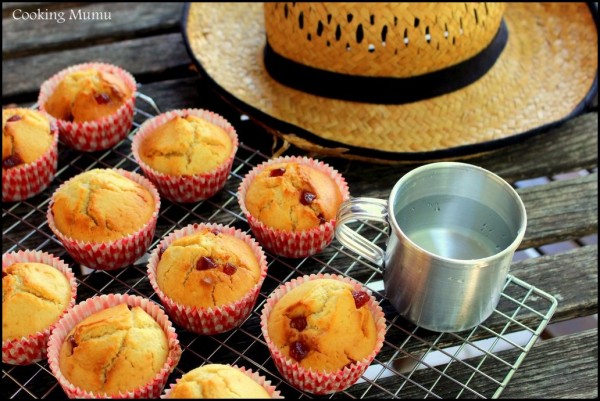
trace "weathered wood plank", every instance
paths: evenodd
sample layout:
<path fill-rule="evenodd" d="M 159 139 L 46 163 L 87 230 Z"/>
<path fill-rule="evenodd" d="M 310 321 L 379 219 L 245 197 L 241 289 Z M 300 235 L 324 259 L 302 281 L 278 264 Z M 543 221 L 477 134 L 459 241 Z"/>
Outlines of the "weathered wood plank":
<path fill-rule="evenodd" d="M 551 182 L 545 185 L 523 188 L 517 191 L 523 200 L 527 211 L 528 219 L 528 225 L 525 237 L 520 248 L 525 248 L 577 238 L 596 232 L 598 227 L 598 173 L 593 173 L 579 178 Z"/>
<path fill-rule="evenodd" d="M 502 393 L 500 398 L 568 398 L 573 399 L 598 397 L 598 336 L 597 329 L 581 333 L 537 342 Z M 440 398 L 456 398 L 462 389 L 461 398 L 476 398 L 476 394 L 465 388 L 465 386 L 490 399 L 500 387 L 499 384 L 485 378 L 483 374 L 465 366 L 455 362 L 450 365 L 439 382 L 434 382 L 443 375 L 428 369 L 416 371 L 409 379 L 408 384 L 406 377 L 394 376 L 378 380 L 377 384 L 386 389 L 401 389 L 398 395 L 401 399 L 424 398 L 429 392 Z M 479 370 L 498 381 L 506 377 L 510 368 L 488 357 Z M 367 390 L 366 397 L 372 399 L 389 398 L 389 394 L 376 387 L 368 388 L 368 384 L 358 384 L 351 387 L 347 392 L 360 398 Z M 497 354 L 502 360 L 513 360 L 521 351 L 512 349 Z M 436 366 L 441 372 L 446 365 Z M 422 388 L 412 384 L 417 382 Z"/>
<path fill-rule="evenodd" d="M 90 61 L 100 61 L 117 65 L 127 70 L 135 76 L 142 74 L 159 74 L 169 69 L 189 65 L 191 61 L 182 42 L 182 36 L 178 32 L 139 39 L 128 40 L 75 49 L 42 54 L 33 56 L 17 58 L 4 61 L 2 72 L 2 80 L 3 96 L 8 96 L 26 93 L 37 93 L 41 84 L 55 73 L 69 66 Z"/>
<path fill-rule="evenodd" d="M 63 12 L 65 21 L 60 23 L 60 15 L 49 15 L 50 19 L 38 20 L 30 20 L 16 19 L 11 16 L 3 19 L 2 30 L 3 38 L 2 45 L 3 59 L 31 54 L 90 45 L 105 42 L 111 42 L 135 36 L 139 37 L 154 32 L 174 31 L 178 29 L 183 7 L 182 3 L 96 3 L 63 9 L 56 12 Z M 94 18 L 86 20 L 82 18 Z"/>

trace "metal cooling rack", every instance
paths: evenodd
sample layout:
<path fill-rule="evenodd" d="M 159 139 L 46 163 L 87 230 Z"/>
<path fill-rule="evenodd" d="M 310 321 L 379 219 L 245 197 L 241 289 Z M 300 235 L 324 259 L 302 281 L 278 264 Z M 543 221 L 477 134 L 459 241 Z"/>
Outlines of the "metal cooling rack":
<path fill-rule="evenodd" d="M 554 297 L 512 276 L 507 281 L 498 307 L 485 324 L 461 333 L 435 333 L 417 327 L 399 317 L 383 295 L 382 273 L 379 268 L 347 251 L 336 240 L 319 255 L 303 259 L 286 259 L 267 253 L 269 269 L 255 308 L 243 325 L 229 332 L 213 336 L 199 336 L 176 327 L 183 351 L 180 362 L 169 379 L 167 386 L 187 371 L 206 363 L 236 364 L 257 371 L 273 383 L 286 398 L 498 398 L 554 314 L 557 303 Z M 314 273 L 333 273 L 349 276 L 361 282 L 371 289 L 383 308 L 387 322 L 386 338 L 382 349 L 361 379 L 345 391 L 324 397 L 319 397 L 298 391 L 282 379 L 271 359 L 260 330 L 260 312 L 267 297 L 280 284 L 295 277 Z M 75 271 L 78 283 L 78 302 L 96 294 L 115 293 L 129 293 L 144 296 L 160 304 L 146 276 L 147 255 L 131 266 L 112 272 L 87 270 L 75 264 L 48 227 L 45 215 L 50 197 L 59 185 L 73 176 L 89 169 L 118 167 L 142 173 L 131 154 L 131 140 L 135 130 L 128 137 L 107 152 L 83 153 L 59 145 L 59 168 L 53 183 L 42 193 L 26 201 L 2 204 L 3 253 L 25 249 L 42 250 L 64 259 Z M 190 223 L 213 222 L 234 226 L 252 234 L 238 205 L 235 193 L 244 175 L 268 156 L 241 143 L 226 187 L 211 199 L 193 204 L 175 204 L 163 198 L 154 240 L 149 249 L 154 248 L 163 236 Z M 2 399 L 23 398 L 41 398 L 62 399 L 66 396 L 51 373 L 47 362 L 43 361 L 29 366 L 2 365 Z M 134 120 L 136 129 L 144 121 L 160 112 L 151 99 L 140 93 Z M 384 228 L 358 222 L 354 228 L 374 243 L 383 246 L 387 237 Z"/>

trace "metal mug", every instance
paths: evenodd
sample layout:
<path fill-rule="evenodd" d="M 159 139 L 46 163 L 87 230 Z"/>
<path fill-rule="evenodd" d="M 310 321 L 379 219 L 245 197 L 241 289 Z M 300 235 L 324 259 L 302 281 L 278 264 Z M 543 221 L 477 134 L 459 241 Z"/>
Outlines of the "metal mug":
<path fill-rule="evenodd" d="M 527 220 L 525 207 L 517 193 L 506 181 L 489 171 L 473 165 L 455 162 L 437 162 L 418 167 L 405 175 L 395 184 L 387 201 L 371 198 L 352 198 L 343 203 L 337 215 L 336 237 L 341 244 L 382 267 L 386 297 L 401 315 L 418 326 L 437 332 L 457 332 L 475 327 L 490 316 L 498 304 L 514 253 L 524 236 Z M 349 227 L 348 223 L 357 220 L 379 221 L 389 225 L 390 231 L 385 251 Z"/>

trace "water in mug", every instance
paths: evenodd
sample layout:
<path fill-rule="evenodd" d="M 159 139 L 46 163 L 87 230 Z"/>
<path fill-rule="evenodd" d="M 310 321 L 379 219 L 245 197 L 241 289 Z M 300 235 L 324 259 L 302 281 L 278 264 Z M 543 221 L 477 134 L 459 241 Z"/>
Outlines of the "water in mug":
<path fill-rule="evenodd" d="M 475 200 L 469 198 L 447 195 L 436 195 L 420 199 L 409 204 L 396 213 L 396 219 L 400 227 L 411 240 L 421 247 L 434 254 L 453 259 L 470 260 L 488 257 L 499 252 L 509 246 L 516 234 L 511 231 L 503 219 L 491 208 Z"/>

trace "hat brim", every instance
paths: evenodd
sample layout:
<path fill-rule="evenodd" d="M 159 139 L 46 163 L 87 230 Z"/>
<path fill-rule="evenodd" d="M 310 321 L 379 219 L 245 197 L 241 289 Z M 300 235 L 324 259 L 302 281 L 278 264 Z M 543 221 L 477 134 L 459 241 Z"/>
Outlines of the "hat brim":
<path fill-rule="evenodd" d="M 487 152 L 540 133 L 584 111 L 597 91 L 598 40 L 597 21 L 597 7 L 584 3 L 507 3 L 504 17 L 509 33 L 508 43 L 497 61 L 484 77 L 462 89 L 426 100 L 396 105 L 363 103 L 327 98 L 306 93 L 288 87 L 272 79 L 264 68 L 263 55 L 266 40 L 262 3 L 192 3 L 187 5 L 183 20 L 183 35 L 191 56 L 203 75 L 226 100 L 261 124 L 272 133 L 303 149 L 320 154 L 366 160 L 389 162 L 406 162 L 448 159 Z"/>

